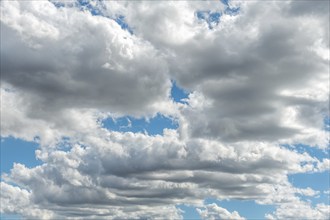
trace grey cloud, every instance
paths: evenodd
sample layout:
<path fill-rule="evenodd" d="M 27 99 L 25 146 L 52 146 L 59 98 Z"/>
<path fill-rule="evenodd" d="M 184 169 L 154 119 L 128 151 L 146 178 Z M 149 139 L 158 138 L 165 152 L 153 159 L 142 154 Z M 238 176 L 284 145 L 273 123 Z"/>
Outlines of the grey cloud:
<path fill-rule="evenodd" d="M 37 154 L 46 164 L 30 169 L 18 164 L 12 169 L 11 173 L 4 177 L 5 181 L 14 182 L 20 186 L 28 189 L 31 194 L 31 202 L 39 205 L 40 209 L 48 210 L 57 215 L 71 216 L 71 214 L 80 212 L 81 207 L 89 203 L 93 210 L 90 214 L 82 212 L 80 217 L 94 213 L 102 212 L 102 206 L 127 211 L 131 205 L 145 207 L 146 206 L 158 209 L 162 206 L 168 206 L 181 203 L 201 203 L 205 197 L 231 198 L 242 199 L 258 199 L 262 202 L 274 185 L 288 185 L 285 172 L 302 172 L 305 168 L 313 170 L 321 162 L 307 155 L 300 154 L 273 146 L 261 146 L 257 147 L 252 144 L 248 149 L 242 149 L 245 145 L 237 146 L 231 151 L 220 143 L 194 140 L 185 146 L 187 154 L 179 160 L 172 160 L 178 156 L 171 155 L 172 148 L 166 147 L 166 143 L 172 143 L 172 147 L 180 151 L 184 145 L 173 135 L 152 137 L 142 134 L 122 133 L 114 132 L 107 135 L 112 136 L 112 141 L 99 140 L 99 144 L 94 146 L 87 144 L 88 138 L 82 140 L 87 146 L 83 147 L 76 144 L 70 151 L 66 152 L 57 150 L 50 152 L 45 148 Z M 134 209 L 131 213 L 138 213 L 138 209 Z M 104 213 L 108 218 L 110 214 Z M 213 155 L 215 151 L 219 155 Z M 64 211 L 59 211 L 56 207 Z M 213 157 L 208 156 L 210 153 Z"/>
<path fill-rule="evenodd" d="M 57 150 L 49 152 L 46 148 L 36 154 L 46 163 L 41 166 L 30 169 L 18 164 L 14 166 L 10 174 L 4 176 L 5 181 L 14 182 L 20 186 L 28 189 L 31 194 L 30 202 L 39 206 L 43 210 L 47 210 L 58 216 L 70 216 L 81 211 L 80 217 L 96 215 L 102 211 L 102 207 L 112 208 L 137 214 L 140 208 L 128 211 L 130 206 L 141 206 L 142 211 L 144 206 L 152 207 L 156 210 L 161 207 L 182 203 L 201 203 L 205 197 L 231 198 L 242 199 L 257 199 L 261 201 L 269 195 L 269 190 L 276 185 L 287 185 L 286 172 L 303 172 L 305 168 L 314 170 L 321 162 L 307 155 L 300 154 L 273 146 L 261 146 L 257 147 L 253 144 L 247 149 L 242 149 L 246 145 L 236 146 L 234 151 L 229 150 L 218 142 L 191 142 L 185 147 L 187 151 L 186 156 L 181 158 L 178 164 L 171 154 L 171 149 L 162 144 L 172 142 L 177 150 L 183 147 L 182 143 L 171 135 L 163 137 L 151 137 L 143 134 L 119 133 L 114 132 L 110 135 L 113 141 L 107 141 L 100 139 L 99 145 L 91 146 L 87 143 L 88 138 L 82 140 L 85 144 L 84 148 L 76 144 L 70 151 L 66 152 Z M 80 209 L 90 203 L 91 212 L 85 212 Z M 107 217 L 116 215 L 104 213 Z M 219 155 L 213 155 L 215 151 Z M 147 212 L 142 216 L 148 216 Z"/>
<path fill-rule="evenodd" d="M 293 14 L 302 16 L 307 15 L 317 15 L 315 16 L 321 15 L 325 15 L 329 13 L 329 2 L 327 1 L 320 1 L 316 3 L 318 4 L 310 4 L 309 2 L 299 1 L 291 1 L 289 5 L 288 3 L 288 15 Z"/>
<path fill-rule="evenodd" d="M 317 22 L 318 26 L 303 26 L 299 25 L 305 19 L 300 17 L 289 21 L 281 18 L 281 13 L 276 10 L 268 13 L 269 18 L 274 17 L 280 17 L 274 21 L 262 21 L 255 27 L 246 28 L 242 26 L 245 32 L 234 29 L 228 31 L 220 27 L 215 31 L 213 39 L 206 36 L 198 41 L 204 46 L 200 47 L 190 40 L 181 48 L 172 47 L 173 50 L 182 55 L 183 59 L 175 59 L 172 72 L 180 84 L 191 91 L 196 90 L 202 93 L 212 104 L 195 114 L 188 108 L 184 114 L 189 122 L 190 134 L 195 137 L 205 137 L 221 138 L 225 141 L 253 139 L 273 141 L 292 137 L 301 134 L 302 130 L 289 125 L 282 125 L 279 118 L 285 108 L 296 105 L 298 114 L 302 110 L 311 112 L 315 111 L 320 112 L 318 121 L 322 120 L 322 115 L 326 115 L 328 99 L 325 94 L 327 90 L 323 90 L 323 101 L 306 97 L 306 101 L 315 102 L 314 106 L 308 106 L 294 102 L 294 97 L 302 91 L 310 92 L 309 89 L 318 90 L 318 83 L 325 88 L 324 80 L 329 70 L 327 62 L 309 47 L 319 39 L 326 39 L 327 35 L 322 29 L 322 22 Z M 237 27 L 247 24 L 242 22 L 249 13 L 243 13 L 234 22 Z M 323 126 L 319 123 L 313 124 L 309 123 L 304 127 L 311 126 L 321 131 Z M 280 93 L 285 90 L 291 91 L 291 95 L 284 97 Z M 297 117 L 297 123 L 304 123 L 304 117 Z M 237 40 L 238 36 L 246 41 Z M 261 5 L 257 2 L 255 7 Z M 255 37 L 250 37 L 256 32 Z"/>
<path fill-rule="evenodd" d="M 151 45 L 146 43 L 122 30 L 114 21 L 106 18 L 94 18 L 86 13 L 79 12 L 74 9 L 64 9 L 64 11 L 57 11 L 56 20 L 47 19 L 40 17 L 40 22 L 47 22 L 55 27 L 60 33 L 57 39 L 43 39 L 41 46 L 38 38 L 32 35 L 27 41 L 15 28 L 28 28 L 23 26 L 19 27 L 12 26 L 7 20 L 12 19 L 20 19 L 25 15 L 23 11 L 15 17 L 2 18 L 2 26 L 1 37 L 3 41 L 1 48 L 2 70 L 2 80 L 11 84 L 31 96 L 31 101 L 45 111 L 49 111 L 64 108 L 97 108 L 115 112 L 143 115 L 146 110 L 153 114 L 154 110 L 150 106 L 157 102 L 161 102 L 167 99 L 170 87 L 170 81 L 166 75 L 167 69 L 166 64 L 158 57 L 156 52 Z M 37 6 L 29 2 L 20 2 L 30 10 Z M 5 3 L 2 10 L 14 10 L 9 7 L 10 3 Z M 49 2 L 48 8 L 55 7 Z"/>

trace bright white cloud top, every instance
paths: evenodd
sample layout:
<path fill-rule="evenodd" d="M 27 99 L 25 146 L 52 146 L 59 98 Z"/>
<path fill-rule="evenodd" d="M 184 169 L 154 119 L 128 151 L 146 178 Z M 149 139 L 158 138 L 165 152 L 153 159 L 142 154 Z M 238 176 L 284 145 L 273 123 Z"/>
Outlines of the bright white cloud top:
<path fill-rule="evenodd" d="M 215 203 L 207 203 L 206 199 L 252 201 L 260 205 L 272 205 L 275 210 L 262 216 L 269 219 L 305 218 L 312 219 L 329 219 L 329 201 L 318 201 L 317 198 L 329 198 L 329 178 L 326 190 L 291 183 L 290 176 L 297 174 L 329 174 L 329 1 L 112 1 L 25 1 L 3 0 L 1 4 L 1 136 L 4 144 L 9 137 L 31 142 L 37 142 L 39 146 L 35 154 L 41 165 L 30 167 L 20 163 L 13 164 L 10 171 L 2 172 L 1 189 L 1 214 L 28 218 L 54 219 L 73 218 L 117 219 L 148 218 L 185 219 L 181 205 L 192 207 L 201 219 L 246 219 L 240 212 L 228 210 Z M 168 127 L 160 134 L 152 135 L 145 131 L 136 132 L 136 120 L 164 117 L 178 126 Z M 187 92 L 187 96 L 181 103 L 173 99 L 174 83 Z M 125 117 L 128 123 L 117 129 L 104 123 L 111 118 L 115 122 Z"/>

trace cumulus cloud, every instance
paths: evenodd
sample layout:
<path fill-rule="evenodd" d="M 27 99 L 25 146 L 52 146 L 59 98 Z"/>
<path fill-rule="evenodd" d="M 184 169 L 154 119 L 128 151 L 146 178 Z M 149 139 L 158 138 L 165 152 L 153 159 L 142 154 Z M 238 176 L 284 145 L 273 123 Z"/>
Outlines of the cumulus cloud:
<path fill-rule="evenodd" d="M 288 180 L 288 174 L 329 171 L 329 160 L 294 150 L 294 144 L 300 143 L 326 149 L 328 148 L 329 134 L 324 128 L 324 119 L 329 113 L 329 68 L 328 64 L 329 38 L 325 26 L 329 27 L 328 11 L 324 9 L 329 3 L 309 10 L 310 2 L 257 2 L 237 1 L 228 3 L 184 1 L 176 2 L 139 2 L 107 1 L 101 4 L 90 2 L 103 15 L 94 15 L 85 7 L 81 8 L 77 2 L 21 1 L 3 1 L 1 5 L 1 136 L 40 142 L 36 155 L 44 164 L 30 168 L 16 162 L 9 174 L 3 174 L 1 189 L 1 212 L 21 215 L 28 218 L 163 218 L 178 219 L 183 217 L 176 204 L 190 204 L 196 206 L 201 217 L 207 219 L 243 219 L 239 213 L 231 212 L 214 204 L 204 204 L 205 198 L 253 200 L 261 204 L 276 204 L 277 210 L 267 218 L 288 218 L 300 215 L 302 209 L 308 210 L 307 218 L 323 218 L 330 215 L 326 204 L 313 206 L 299 199 L 300 196 L 316 197 L 320 192 L 311 188 L 295 188 Z M 112 131 L 103 127 L 102 120 L 108 117 L 154 117 L 157 113 L 169 116 L 179 123 L 178 129 L 165 129 L 162 135 Z M 171 79 L 190 93 L 183 103 L 176 103 L 170 98 Z M 210 29 L 209 24 L 196 16 L 199 11 L 219 13 L 220 21 Z M 133 33 L 123 29 L 114 19 L 121 15 Z M 226 13 L 229 7 L 239 10 L 237 14 Z M 63 142 L 67 142 L 69 149 L 62 149 Z"/>
<path fill-rule="evenodd" d="M 8 175 L 4 175 L 5 182 L 13 182 L 24 188 L 28 188 L 33 196 L 32 204 L 36 203 L 46 210 L 50 210 L 60 216 L 71 216 L 70 212 L 80 213 L 80 206 L 89 206 L 89 212 L 81 212 L 80 216 L 89 215 L 93 216 L 104 211 L 104 206 L 115 209 L 124 213 L 131 212 L 132 216 L 145 209 L 157 210 L 163 207 L 170 207 L 174 204 L 192 204 L 200 206 L 205 198 L 209 196 L 220 199 L 257 199 L 260 203 L 269 204 L 288 202 L 295 198 L 295 193 L 301 193 L 305 195 L 313 195 L 314 191 L 310 189 L 295 190 L 287 181 L 287 172 L 295 173 L 317 170 L 317 165 L 322 162 L 305 154 L 299 154 L 283 148 L 265 145 L 257 146 L 251 144 L 248 149 L 244 149 L 239 146 L 224 146 L 217 142 L 193 141 L 186 143 L 180 140 L 175 130 L 167 130 L 163 136 L 156 136 L 152 137 L 144 134 L 124 133 L 103 130 L 104 137 L 97 136 L 81 138 L 80 144 L 75 144 L 69 151 L 42 149 L 37 151 L 37 157 L 43 161 L 43 165 L 30 169 L 21 164 L 16 164 Z M 128 212 L 130 206 L 139 207 Z M 162 216 L 167 210 L 162 213 L 154 211 Z M 149 216 L 149 211 L 142 216 Z M 68 204 L 72 205 L 67 209 Z"/>
<path fill-rule="evenodd" d="M 305 16 L 290 18 L 282 16 L 282 7 L 277 8 L 267 7 L 259 2 L 246 8 L 242 7 L 241 15 L 234 20 L 223 21 L 213 35 L 201 33 L 197 40 L 193 39 L 185 43 L 184 48 L 173 48 L 177 53 L 172 66 L 179 83 L 189 90 L 198 91 L 209 104 L 198 109 L 188 108 L 184 110 L 185 121 L 189 121 L 187 128 L 191 136 L 215 138 L 230 142 L 242 140 L 278 141 L 294 143 L 303 142 L 323 148 L 327 147 L 328 139 L 327 134 L 323 130 L 323 117 L 328 114 L 328 60 L 320 56 L 307 45 L 311 45 L 318 39 L 327 39 L 327 34 L 318 18 L 312 17 L 307 20 Z M 258 8 L 257 12 L 249 12 L 254 9 Z M 310 27 L 309 23 L 313 23 L 313 28 Z M 267 19 L 262 18 L 267 14 Z M 183 58 L 178 60 L 177 56 Z M 230 25 L 231 30 L 226 25 Z"/>
<path fill-rule="evenodd" d="M 273 214 L 267 214 L 265 217 L 268 219 L 328 219 L 329 217 L 329 212 L 330 206 L 322 203 L 318 204 L 314 207 L 310 204 L 308 202 L 300 201 L 302 200 L 298 200 L 291 203 L 287 203 L 281 204 L 277 210 Z M 304 210 L 303 212 L 301 211 Z"/>
<path fill-rule="evenodd" d="M 27 95 L 36 114 L 55 112 L 64 108 L 96 108 L 123 114 L 142 115 L 155 114 L 158 110 L 156 105 L 167 100 L 170 88 L 170 80 L 167 76 L 167 67 L 163 60 L 157 56 L 157 52 L 151 44 L 142 39 L 130 34 L 122 29 L 114 20 L 99 16 L 93 16 L 88 12 L 80 11 L 74 8 L 64 8 L 58 9 L 49 1 L 36 2 L 30 1 L 20 2 L 6 1 L 1 4 L 2 21 L 2 29 L 1 33 L 2 43 L 1 47 L 2 61 L 2 79 Z M 45 30 L 39 28 L 45 26 Z"/>
<path fill-rule="evenodd" d="M 235 211 L 231 213 L 227 210 L 223 208 L 218 206 L 214 203 L 205 206 L 205 209 L 197 209 L 198 212 L 202 218 L 203 219 L 212 219 L 210 220 L 219 219 L 229 219 L 242 220 L 246 219 L 242 217 Z"/>
<path fill-rule="evenodd" d="M 48 219 L 53 217 L 53 212 L 50 211 L 45 209 L 39 209 L 38 206 L 31 203 L 31 194 L 28 190 L 22 189 L 18 187 L 13 186 L 4 182 L 1 182 L 1 207 L 0 209 L 1 213 L 16 214 L 24 214 L 24 216 L 31 218 L 39 218 Z"/>
<path fill-rule="evenodd" d="M 310 4 L 297 2 L 272 2 L 270 6 L 260 2 L 252 2 L 236 1 L 234 6 L 232 2 L 231 8 L 240 8 L 239 15 L 225 14 L 225 6 L 217 2 L 208 3 L 195 2 L 143 3 L 129 2 L 120 6 L 116 3 L 108 2 L 111 14 L 125 14 L 125 18 L 137 35 L 142 37 L 160 48 L 169 63 L 170 75 L 174 79 L 187 90 L 199 92 L 211 104 L 197 110 L 189 108 L 182 111 L 186 121 L 190 121 L 186 126 L 190 135 L 196 137 L 217 138 L 229 142 L 242 140 L 279 141 L 286 143 L 305 143 L 325 149 L 329 140 L 327 135 L 323 130 L 323 117 L 328 114 L 328 55 L 329 46 L 327 40 L 329 36 L 324 26 L 329 26 L 326 10 L 328 2 L 322 2 L 323 6 L 314 7 L 306 17 Z M 216 11 L 221 14 L 219 25 L 210 30 L 207 24 L 199 19 L 195 13 L 200 11 Z"/>

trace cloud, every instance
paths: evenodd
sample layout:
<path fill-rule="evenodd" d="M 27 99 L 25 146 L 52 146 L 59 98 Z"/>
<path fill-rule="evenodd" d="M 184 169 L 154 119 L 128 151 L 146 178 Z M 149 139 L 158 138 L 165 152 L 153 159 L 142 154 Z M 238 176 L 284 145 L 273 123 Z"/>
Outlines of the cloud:
<path fill-rule="evenodd" d="M 13 186 L 4 182 L 1 182 L 1 204 L 2 204 L 0 209 L 1 213 L 15 214 L 19 213 L 31 218 L 39 218 L 48 219 L 53 217 L 53 213 L 51 211 L 47 210 L 39 209 L 37 205 L 31 205 L 31 193 L 24 189 L 22 189 L 18 187 Z"/>
<path fill-rule="evenodd" d="M 242 12 L 235 19 L 225 20 L 214 30 L 212 35 L 207 32 L 201 32 L 197 39 L 193 38 L 178 47 L 172 47 L 176 55 L 171 66 L 175 70 L 169 71 L 174 74 L 179 84 L 188 90 L 199 92 L 209 104 L 197 110 L 190 108 L 185 109 L 183 114 L 186 119 L 188 132 L 195 137 L 215 138 L 230 142 L 242 140 L 278 141 L 298 143 L 303 142 L 323 148 L 327 147 L 328 139 L 326 134 L 323 130 L 323 120 L 321 115 L 328 115 L 328 59 L 325 59 L 306 45 L 312 45 L 319 39 L 327 39 L 327 33 L 323 31 L 323 20 L 316 17 L 295 16 L 287 17 L 282 15 L 282 7 L 277 5 L 280 9 L 269 8 L 259 2 L 242 8 Z M 267 13 L 267 19 L 263 18 Z M 274 16 L 278 19 L 270 19 Z M 323 43 L 324 48 L 328 47 Z M 309 24 L 313 24 L 312 28 Z"/>
<path fill-rule="evenodd" d="M 328 219 L 329 217 L 329 210 L 330 206 L 322 203 L 318 204 L 314 207 L 312 207 L 309 203 L 300 200 L 296 201 L 292 202 L 294 203 L 289 203 L 281 204 L 277 210 L 271 216 L 271 214 L 264 216 L 268 219 L 295 219 L 299 218 L 308 219 Z M 301 210 L 305 210 L 302 213 Z"/>
<path fill-rule="evenodd" d="M 169 102 L 168 98 L 170 90 L 170 80 L 167 76 L 167 65 L 157 54 L 157 50 L 149 43 L 123 30 L 114 20 L 99 16 L 93 16 L 89 13 L 72 8 L 64 8 L 58 9 L 50 2 L 44 0 L 41 12 L 39 2 L 3 2 L 2 7 L 2 28 L 1 37 L 3 41 L 1 46 L 2 62 L 2 80 L 12 85 L 18 90 L 26 94 L 35 110 L 39 109 L 45 114 L 66 108 L 96 108 L 121 114 L 142 115 L 150 115 L 158 112 L 157 105 L 163 102 Z"/>
<path fill-rule="evenodd" d="M 312 195 L 313 190 L 292 188 L 287 179 L 287 172 L 293 173 L 310 171 L 317 172 L 317 164 L 323 163 L 305 154 L 300 154 L 274 146 L 263 145 L 257 146 L 253 143 L 246 149 L 239 146 L 228 147 L 218 142 L 193 141 L 186 143 L 180 140 L 175 130 L 167 130 L 163 136 L 149 136 L 141 133 L 135 134 L 130 132 L 124 133 L 103 130 L 104 137 L 91 136 L 80 139 L 80 144 L 76 144 L 67 152 L 45 148 L 37 151 L 36 156 L 45 163 L 34 168 L 28 168 L 21 164 L 16 164 L 9 174 L 3 176 L 4 181 L 9 183 L 13 182 L 23 188 L 28 189 L 33 199 L 29 204 L 38 204 L 40 209 L 53 212 L 55 216 L 71 216 L 71 212 L 79 217 L 100 215 L 104 210 L 104 206 L 122 213 L 129 213 L 133 216 L 138 213 L 145 217 L 151 215 L 151 210 L 158 210 L 162 207 L 172 207 L 173 213 L 177 213 L 174 208 L 173 204 L 193 204 L 200 207 L 206 197 L 212 197 L 220 199 L 256 199 L 261 203 L 270 204 L 287 202 L 295 198 L 295 192 Z M 89 206 L 88 212 L 81 212 L 80 206 Z M 104 213 L 104 217 L 116 217 L 109 213 Z M 165 216 L 166 209 L 164 213 L 155 211 L 160 216 Z M 130 210 L 131 205 L 138 208 Z"/>
<path fill-rule="evenodd" d="M 319 192 L 310 188 L 303 189 L 295 188 L 288 180 L 288 174 L 328 171 L 329 158 L 320 158 L 285 146 L 299 143 L 328 149 L 329 132 L 324 130 L 324 118 L 328 113 L 328 81 L 329 61 L 324 52 L 329 50 L 328 34 L 323 27 L 330 25 L 323 7 L 314 7 L 312 11 L 306 10 L 306 3 L 294 2 L 275 2 L 268 3 L 239 1 L 230 3 L 232 7 L 240 7 L 239 14 L 225 14 L 226 6 L 218 2 L 130 2 L 106 1 L 100 10 L 103 16 L 94 16 L 87 10 L 81 10 L 73 3 L 57 8 L 51 2 L 7 1 L 1 3 L 1 74 L 1 136 L 39 142 L 40 147 L 35 154 L 44 164 L 30 168 L 16 162 L 9 174 L 3 174 L 1 193 L 2 212 L 22 215 L 28 218 L 164 218 L 177 219 L 182 217 L 177 204 L 190 204 L 197 207 L 201 216 L 205 218 L 243 218 L 236 212 L 230 212 L 214 204 L 204 204 L 205 198 L 253 200 L 261 204 L 274 204 L 278 209 L 266 217 L 285 218 L 298 215 L 295 210 L 308 209 L 307 217 L 321 218 L 327 215 L 327 206 L 323 204 L 313 206 L 301 200 L 299 196 L 317 196 Z M 178 122 L 178 129 L 164 129 L 163 135 L 150 135 L 139 133 L 113 131 L 103 127 L 102 122 L 105 118 L 136 117 L 150 117 L 163 113 Z M 209 30 L 208 24 L 197 17 L 197 11 L 210 11 L 222 14 L 219 23 Z M 176 103 L 169 97 L 173 80 L 189 94 L 184 102 Z M 112 19 L 119 15 L 124 17 L 133 34 L 122 28 Z M 68 149 L 61 148 L 64 142 L 68 145 Z"/>
<path fill-rule="evenodd" d="M 106 114 L 94 109 L 79 108 L 71 109 L 73 108 L 59 109 L 52 109 L 48 111 L 45 108 L 39 109 L 34 105 L 34 100 L 31 100 L 29 96 L 10 85 L 3 83 L 3 88 L 1 88 L 1 105 L 2 103 L 1 116 L 4 120 L 1 123 L 1 137 L 7 137 L 11 136 L 28 141 L 35 141 L 37 138 L 42 146 L 55 145 L 62 140 L 63 137 L 69 137 L 73 140 L 78 139 L 83 135 L 86 135 L 86 132 L 90 134 L 92 130 L 97 130 L 100 126 L 99 119 L 102 118 L 107 117 Z"/>
<path fill-rule="evenodd" d="M 241 7 L 240 14 L 235 16 L 226 14 L 221 15 L 220 24 L 210 31 L 206 25 L 200 22 L 194 13 L 199 10 L 210 10 L 215 7 L 221 12 L 224 6 L 218 3 L 209 7 L 206 3 L 203 7 L 197 3 L 179 2 L 174 8 L 171 3 L 167 5 L 154 3 L 138 5 L 130 3 L 120 9 L 121 13 L 127 13 L 127 21 L 134 29 L 136 34 L 142 36 L 160 48 L 165 48 L 164 52 L 169 62 L 170 74 L 185 90 L 198 92 L 211 103 L 208 107 L 195 112 L 190 108 L 182 112 L 188 122 L 192 122 L 187 125 L 188 132 L 193 136 L 197 136 L 209 138 L 219 138 L 223 141 L 236 141 L 250 139 L 257 139 L 263 141 L 279 141 L 296 143 L 303 142 L 323 148 L 327 146 L 328 139 L 323 130 L 323 118 L 318 116 L 327 114 L 328 98 L 328 60 L 316 50 L 327 52 L 328 46 L 325 39 L 329 38 L 323 27 L 328 25 L 324 11 L 321 7 L 315 7 L 309 17 L 291 12 L 297 8 L 307 7 L 305 3 L 272 3 L 275 8 L 259 2 L 254 3 L 238 2 Z M 151 9 L 152 13 L 146 13 L 147 8 Z M 151 25 L 143 21 L 153 21 Z"/>
<path fill-rule="evenodd" d="M 202 219 L 213 219 L 211 220 L 218 219 L 230 219 L 241 220 L 246 219 L 239 215 L 237 211 L 235 211 L 231 213 L 227 210 L 223 208 L 218 206 L 214 203 L 205 206 L 205 209 L 197 209 L 197 210 L 200 215 Z"/>

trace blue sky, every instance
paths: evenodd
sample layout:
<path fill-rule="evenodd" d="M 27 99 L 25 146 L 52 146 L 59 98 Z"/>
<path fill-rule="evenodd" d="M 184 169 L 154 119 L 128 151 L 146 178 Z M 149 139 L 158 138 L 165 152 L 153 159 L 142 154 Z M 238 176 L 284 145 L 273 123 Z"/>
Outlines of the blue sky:
<path fill-rule="evenodd" d="M 328 31 L 329 1 L 318 1 L 319 4 L 302 1 L 274 1 L 270 4 L 259 1 L 190 1 L 168 2 L 146 1 L 98 1 L 80 0 L 69 2 L 59 0 L 43 1 L 13 1 L 1 2 L 1 142 L 1 208 L 1 219 L 65 219 L 71 217 L 105 219 L 117 218 L 122 219 L 264 219 L 268 216 L 277 219 L 327 219 L 330 215 L 329 192 L 330 187 L 329 170 L 329 59 Z"/>
<path fill-rule="evenodd" d="M 2 138 L 1 141 L 1 173 L 9 173 L 10 169 L 12 168 L 14 163 L 20 163 L 25 165 L 26 166 L 31 168 L 41 164 L 42 163 L 41 161 L 36 159 L 35 152 L 38 148 L 39 147 L 38 143 L 32 142 L 28 142 L 20 139 L 16 139 L 11 137 L 7 138 Z"/>
<path fill-rule="evenodd" d="M 130 117 L 126 117 L 114 119 L 110 118 L 107 119 L 102 122 L 105 128 L 116 131 L 126 132 L 131 131 L 129 132 L 134 132 L 147 133 L 151 135 L 163 134 L 163 129 L 166 128 L 171 129 L 175 129 L 177 128 L 177 124 L 174 119 L 172 119 L 162 115 L 158 115 L 150 119 L 143 118 L 141 119 L 137 119 Z"/>
<path fill-rule="evenodd" d="M 322 173 L 304 174 L 299 174 L 289 175 L 289 180 L 292 184 L 293 186 L 301 188 L 305 188 L 309 187 L 320 192 L 319 196 L 315 197 L 306 197 L 302 196 L 303 199 L 311 201 L 311 204 L 315 205 L 319 203 L 324 203 L 329 205 L 329 194 L 324 192 L 329 191 L 329 180 L 330 182 L 329 172 L 320 172 Z"/>
<path fill-rule="evenodd" d="M 238 211 L 241 215 L 241 216 L 246 218 L 247 219 L 264 219 L 265 213 L 270 213 L 274 211 L 275 210 L 274 206 L 268 205 L 261 205 L 257 204 L 253 201 L 226 200 L 222 201 L 221 201 L 214 199 L 206 199 L 204 204 L 210 204 L 215 203 L 231 212 L 236 211 Z M 186 205 L 179 205 L 178 207 L 184 211 L 184 219 L 201 219 L 195 207 Z"/>

